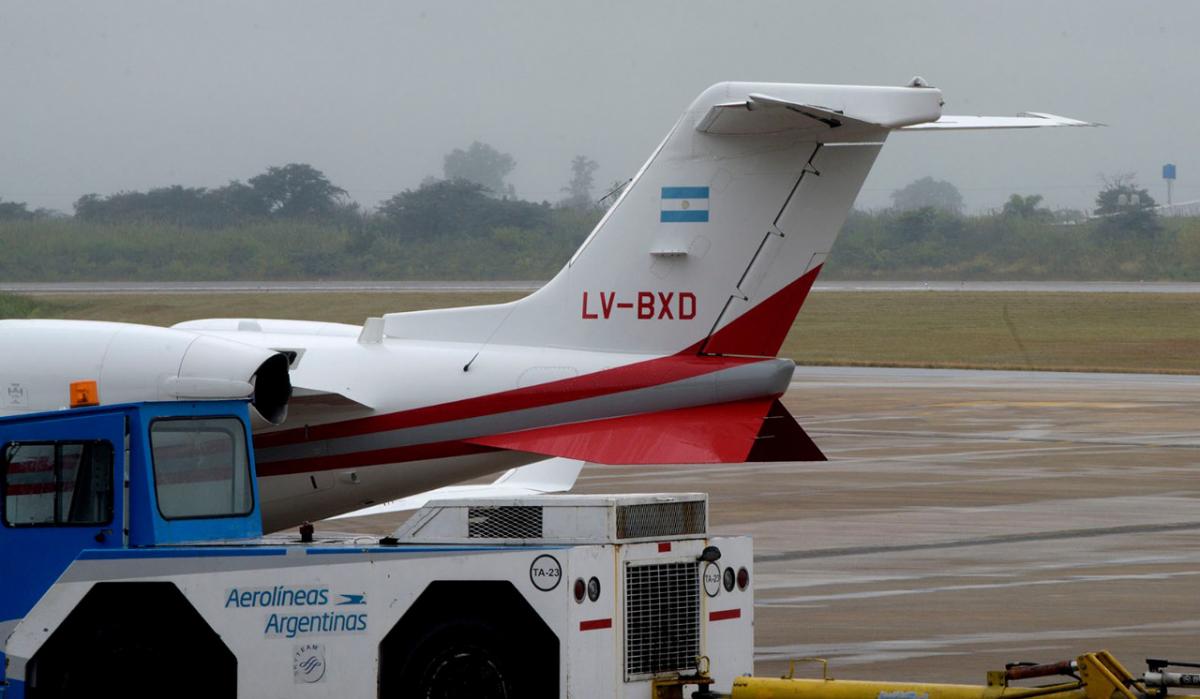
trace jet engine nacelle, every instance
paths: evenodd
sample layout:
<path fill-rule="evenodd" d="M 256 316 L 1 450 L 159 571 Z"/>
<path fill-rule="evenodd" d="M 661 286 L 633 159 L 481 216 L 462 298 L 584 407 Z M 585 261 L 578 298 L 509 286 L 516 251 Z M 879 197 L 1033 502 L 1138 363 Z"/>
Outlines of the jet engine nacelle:
<path fill-rule="evenodd" d="M 278 352 L 182 330 L 124 323 L 54 320 L 0 320 L 0 356 L 6 359 L 0 366 L 0 415 L 58 409 L 69 406 L 71 382 L 96 380 L 100 403 L 107 404 L 133 401 L 248 398 L 260 417 L 274 425 L 284 420 L 291 391 L 287 358 Z"/>

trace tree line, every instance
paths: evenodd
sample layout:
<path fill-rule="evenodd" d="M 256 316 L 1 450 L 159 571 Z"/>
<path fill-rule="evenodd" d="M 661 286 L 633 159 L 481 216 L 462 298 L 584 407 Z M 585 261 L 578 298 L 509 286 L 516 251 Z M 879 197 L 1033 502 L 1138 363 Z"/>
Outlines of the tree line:
<path fill-rule="evenodd" d="M 974 280 L 1200 280 L 1200 218 L 1162 218 L 1157 212 L 1155 199 L 1129 175 L 1117 175 L 1103 179 L 1090 218 L 1079 211 L 1054 211 L 1044 206 L 1042 196 L 1012 194 L 999 210 L 976 216 L 963 215 L 961 195 L 951 184 L 923 177 L 892 194 L 893 207 L 876 212 L 853 211 L 833 248 L 826 269 L 829 277 L 841 279 Z"/>
<path fill-rule="evenodd" d="M 446 154 L 441 177 L 430 177 L 416 187 L 399 192 L 367 211 L 316 167 L 298 162 L 269 168 L 258 175 L 215 188 L 172 186 L 106 195 L 88 194 L 75 201 L 73 216 L 63 216 L 0 200 L 0 278 L 12 281 L 115 279 L 135 280 L 302 279 L 544 279 L 553 275 L 576 249 L 621 188 L 616 182 L 607 196 L 597 199 L 594 177 L 598 164 L 582 154 L 571 162 L 560 200 L 536 202 L 520 199 L 506 179 L 517 166 L 512 156 L 479 142 Z M 1200 219 L 1160 219 L 1153 198 L 1128 175 L 1105 179 L 1098 192 L 1093 217 L 1045 208 L 1041 196 L 1013 194 L 1000 210 L 981 215 L 965 215 L 961 194 L 949 183 L 925 177 L 893 192 L 891 208 L 852 212 L 826 264 L 827 277 L 852 279 L 1200 279 Z"/>
<path fill-rule="evenodd" d="M 348 225 L 376 222 L 379 228 L 406 235 L 435 236 L 462 225 L 462 219 L 485 212 L 500 225 L 530 226 L 544 218 L 544 210 L 552 206 L 548 200 L 539 204 L 520 200 L 506 179 L 517 164 L 513 157 L 477 140 L 465 149 L 455 149 L 444 157 L 443 178 L 427 177 L 418 188 L 401 191 L 369 212 L 350 199 L 346 190 L 332 183 L 323 172 L 306 163 L 293 163 L 272 167 L 244 182 L 236 180 L 215 188 L 172 185 L 140 191 L 123 191 L 108 195 L 85 194 L 73 203 L 74 219 L 91 223 L 123 224 L 150 222 L 182 227 L 221 228 L 263 221 L 300 221 Z M 582 154 L 571 162 L 572 177 L 563 188 L 564 196 L 555 206 L 585 210 L 597 207 L 592 194 L 597 163 Z M 25 203 L 0 200 L 0 221 L 29 220 L 58 217 L 46 209 L 30 211 Z"/>
<path fill-rule="evenodd" d="M 480 142 L 445 155 L 442 177 L 429 177 L 417 187 L 400 191 L 367 212 L 317 168 L 301 162 L 272 167 L 254 177 L 215 188 L 174 186 L 79 197 L 72 217 L 28 209 L 23 203 L 0 202 L 0 277 L 12 281 L 112 279 L 132 280 L 305 279 L 538 279 L 550 276 L 582 241 L 604 211 L 593 192 L 596 163 L 585 156 L 576 156 L 558 202 L 520 200 L 506 179 L 515 167 L 515 158 Z"/>

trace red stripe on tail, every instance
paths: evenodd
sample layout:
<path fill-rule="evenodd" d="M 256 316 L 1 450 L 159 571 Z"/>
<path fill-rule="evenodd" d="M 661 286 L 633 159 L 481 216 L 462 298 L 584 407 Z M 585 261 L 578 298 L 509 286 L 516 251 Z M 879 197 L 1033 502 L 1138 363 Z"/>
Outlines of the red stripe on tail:
<path fill-rule="evenodd" d="M 773 357 L 777 355 L 821 268 L 817 267 L 747 311 L 733 321 L 710 336 L 701 349 L 701 354 L 718 354 Z"/>

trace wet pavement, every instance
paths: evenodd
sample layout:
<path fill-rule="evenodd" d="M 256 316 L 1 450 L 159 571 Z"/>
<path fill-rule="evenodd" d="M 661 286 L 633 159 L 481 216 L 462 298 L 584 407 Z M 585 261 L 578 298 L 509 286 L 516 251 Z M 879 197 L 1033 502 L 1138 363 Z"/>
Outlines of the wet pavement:
<path fill-rule="evenodd" d="M 1012 661 L 1055 661 L 1091 650 L 1110 649 L 1136 673 L 1147 656 L 1200 661 L 1200 377 L 801 367 L 784 402 L 830 458 L 826 463 L 587 468 L 575 492 L 708 491 L 712 499 L 711 521 L 715 531 L 753 534 L 756 540 L 756 642 L 759 674 L 781 674 L 789 657 L 828 657 L 834 677 L 982 682 L 986 671 Z"/>

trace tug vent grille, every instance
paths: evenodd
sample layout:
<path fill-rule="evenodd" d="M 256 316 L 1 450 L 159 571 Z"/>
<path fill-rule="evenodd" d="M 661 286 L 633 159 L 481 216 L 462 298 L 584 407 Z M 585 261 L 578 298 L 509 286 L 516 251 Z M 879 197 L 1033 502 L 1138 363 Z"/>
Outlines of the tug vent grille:
<path fill-rule="evenodd" d="M 627 564 L 625 580 L 625 674 L 627 680 L 638 679 L 662 673 L 696 669 L 700 650 L 700 607 L 698 562 L 684 562 L 641 565 Z"/>
<path fill-rule="evenodd" d="M 633 539 L 698 535 L 703 536 L 706 532 L 706 501 L 680 501 L 623 505 L 617 505 L 616 538 L 621 539 Z"/>
<path fill-rule="evenodd" d="M 475 539 L 536 539 L 543 537 L 543 508 L 539 506 L 470 506 L 468 510 L 468 538 Z"/>

